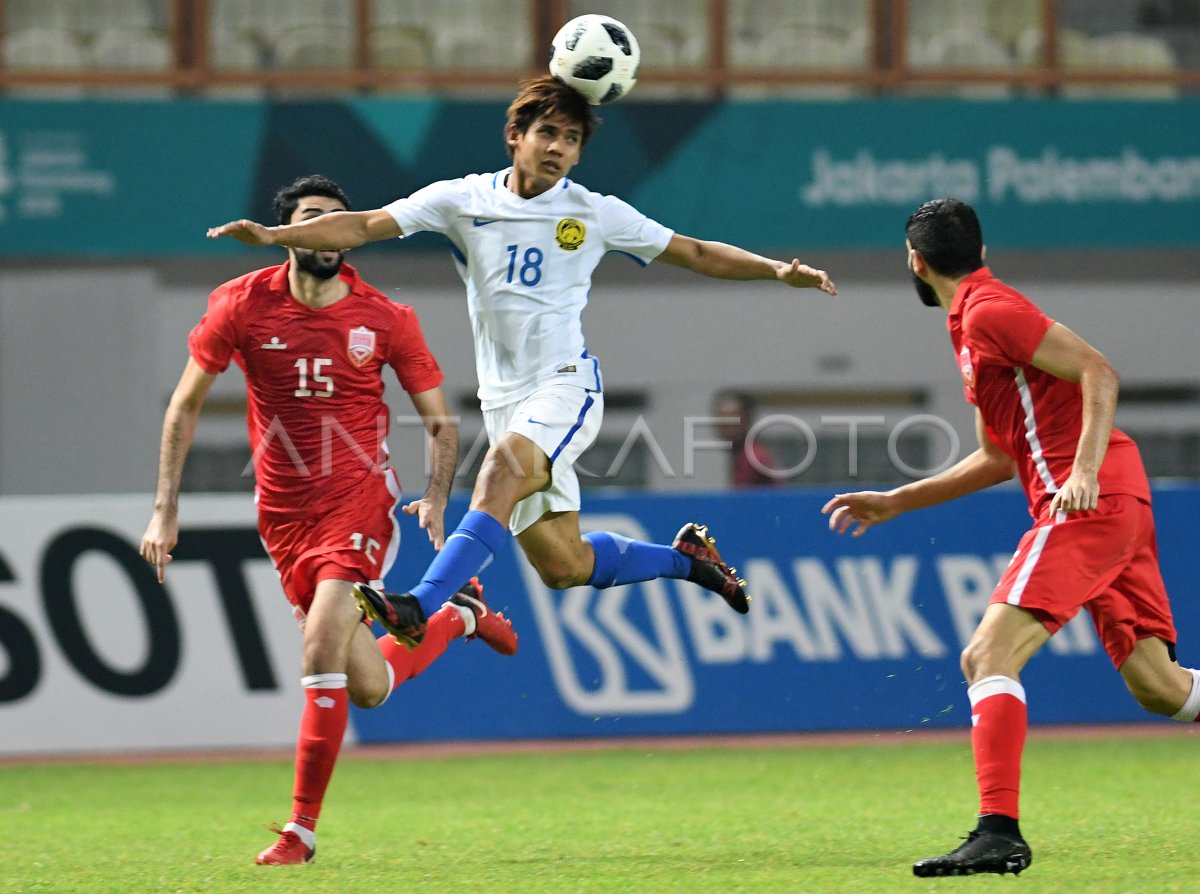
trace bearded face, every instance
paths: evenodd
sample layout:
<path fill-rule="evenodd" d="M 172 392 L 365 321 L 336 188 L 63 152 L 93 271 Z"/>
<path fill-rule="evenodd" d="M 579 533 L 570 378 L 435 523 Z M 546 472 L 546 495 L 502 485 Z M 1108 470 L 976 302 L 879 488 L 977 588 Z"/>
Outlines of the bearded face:
<path fill-rule="evenodd" d="M 906 265 L 910 273 L 914 288 L 922 304 L 929 307 L 936 307 L 940 306 L 935 290 L 917 275 L 914 268 L 914 258 L 915 252 L 910 241 L 906 239 L 906 248 L 908 252 Z"/>
<path fill-rule="evenodd" d="M 329 280 L 338 274 L 344 261 L 344 253 L 340 251 L 333 252 L 302 249 L 294 249 L 297 268 L 306 273 L 320 280 Z"/>
<path fill-rule="evenodd" d="M 928 307 L 939 307 L 940 303 L 934 289 L 927 283 L 910 271 L 915 291 L 922 304 Z"/>

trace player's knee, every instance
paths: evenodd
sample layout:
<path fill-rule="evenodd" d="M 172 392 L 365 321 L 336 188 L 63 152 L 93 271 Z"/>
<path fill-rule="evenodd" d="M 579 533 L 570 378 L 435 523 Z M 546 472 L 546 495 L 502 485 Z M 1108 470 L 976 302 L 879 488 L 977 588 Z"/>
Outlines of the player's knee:
<path fill-rule="evenodd" d="M 1003 660 L 1003 652 L 993 643 L 980 639 L 973 639 L 963 650 L 960 656 L 960 666 L 967 682 L 972 683 L 989 676 L 1002 675 L 1012 675 L 1011 671 Z"/>
<path fill-rule="evenodd" d="M 591 568 L 583 569 L 576 563 L 561 559 L 556 559 L 541 563 L 535 566 L 543 583 L 553 589 L 565 589 L 587 583 L 591 575 Z"/>
<path fill-rule="evenodd" d="M 351 702 L 357 707 L 365 709 L 371 709 L 379 706 L 385 701 L 389 693 L 386 687 L 367 688 L 355 687 L 350 687 L 348 694 Z"/>
<path fill-rule="evenodd" d="M 976 643 L 973 641 L 964 648 L 960 654 L 960 667 L 965 679 L 969 682 L 975 681 L 979 665 L 980 649 Z"/>
<path fill-rule="evenodd" d="M 959 656 L 959 665 L 962 669 L 962 675 L 967 683 L 977 683 L 985 677 L 1014 677 L 1020 668 L 1013 666 L 1013 652 L 1008 643 L 993 637 L 974 636 Z"/>
<path fill-rule="evenodd" d="M 474 509 L 485 505 L 495 507 L 501 511 L 507 506 L 506 515 L 518 501 L 543 489 L 550 481 L 549 467 L 539 461 L 523 462 L 510 451 L 493 449 L 485 458 L 477 477 L 471 503 Z"/>
<path fill-rule="evenodd" d="M 329 643 L 321 639 L 306 639 L 303 649 L 302 664 L 302 670 L 304 675 L 327 673 L 340 673 L 345 671 L 345 659 L 344 650 L 335 648 Z"/>
<path fill-rule="evenodd" d="M 587 583 L 590 575 L 582 575 L 576 571 L 564 568 L 553 568 L 551 569 L 539 570 L 539 574 L 544 584 L 552 589 L 562 590 Z"/>
<path fill-rule="evenodd" d="M 489 492 L 502 491 L 535 492 L 549 482 L 549 468 L 543 461 L 523 462 L 509 451 L 496 449 L 489 452 L 481 466 L 476 483 L 476 494 L 481 490 Z"/>

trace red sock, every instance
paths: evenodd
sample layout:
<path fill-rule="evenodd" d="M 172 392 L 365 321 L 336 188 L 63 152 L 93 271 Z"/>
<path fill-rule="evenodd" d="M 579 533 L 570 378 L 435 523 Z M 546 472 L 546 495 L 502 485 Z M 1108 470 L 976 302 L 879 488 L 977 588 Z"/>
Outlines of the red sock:
<path fill-rule="evenodd" d="M 452 640 L 465 634 L 465 623 L 459 611 L 455 608 L 447 606 L 439 610 L 428 620 L 425 634 L 420 644 L 411 650 L 386 633 L 377 639 L 380 650 L 393 672 L 392 690 L 407 680 L 419 675 L 438 657 L 444 652 Z"/>
<path fill-rule="evenodd" d="M 1018 819 L 1021 758 L 1027 730 L 1027 711 L 1024 689 L 1018 681 L 1003 676 L 990 676 L 969 686 L 968 693 L 972 708 L 972 741 L 980 799 L 980 815 L 999 814 Z"/>
<path fill-rule="evenodd" d="M 346 686 L 347 677 L 343 672 L 309 675 L 302 679 L 306 700 L 302 714 L 295 763 L 292 822 L 314 831 L 321 808 L 323 798 L 332 774 L 348 722 L 348 696 Z"/>

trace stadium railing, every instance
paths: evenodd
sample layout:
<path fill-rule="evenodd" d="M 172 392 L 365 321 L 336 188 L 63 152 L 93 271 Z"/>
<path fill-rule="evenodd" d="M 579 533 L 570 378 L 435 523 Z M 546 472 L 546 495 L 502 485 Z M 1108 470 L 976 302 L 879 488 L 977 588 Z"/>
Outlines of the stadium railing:
<path fill-rule="evenodd" d="M 1171 20 L 1169 11 L 1147 19 L 1148 5 L 1125 0 L 693 0 L 664 4 L 615 0 L 107 0 L 0 0 L 0 89 L 19 93 L 27 89 L 163 88 L 184 93 L 231 88 L 375 92 L 486 91 L 510 86 L 518 77 L 543 71 L 550 40 L 561 23 L 582 12 L 606 12 L 624 20 L 646 42 L 640 96 L 676 93 L 714 97 L 741 90 L 850 90 L 865 94 L 926 92 L 957 88 L 1087 95 L 1096 90 L 1162 96 L 1200 88 L 1200 22 Z"/>

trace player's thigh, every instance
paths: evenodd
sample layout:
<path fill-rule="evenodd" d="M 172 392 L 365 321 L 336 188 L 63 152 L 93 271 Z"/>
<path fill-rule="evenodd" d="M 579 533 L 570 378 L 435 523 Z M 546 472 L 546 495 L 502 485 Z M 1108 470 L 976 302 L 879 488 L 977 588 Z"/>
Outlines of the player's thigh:
<path fill-rule="evenodd" d="M 507 516 L 517 502 L 543 489 L 550 481 L 550 466 L 548 458 L 540 446 L 521 434 L 509 431 L 500 435 L 485 457 L 474 487 L 471 503 L 472 508 L 488 511 L 496 517 Z"/>
<path fill-rule="evenodd" d="M 1151 637 L 1138 640 L 1119 671 L 1129 691 L 1143 707 L 1156 713 L 1169 715 L 1175 713 L 1186 701 L 1191 691 L 1192 675 L 1171 658 L 1167 644 L 1159 638 Z"/>
<path fill-rule="evenodd" d="M 593 571 L 594 554 L 590 545 L 582 539 L 578 511 L 548 512 L 517 535 L 518 542 L 529 560 L 547 585 L 559 589 L 586 583 Z"/>
<path fill-rule="evenodd" d="M 991 603 L 963 653 L 962 664 L 969 684 L 990 676 L 1000 675 L 1016 678 L 1029 659 L 1050 637 L 1050 633 L 1041 619 L 1032 611 L 1003 603 Z"/>

